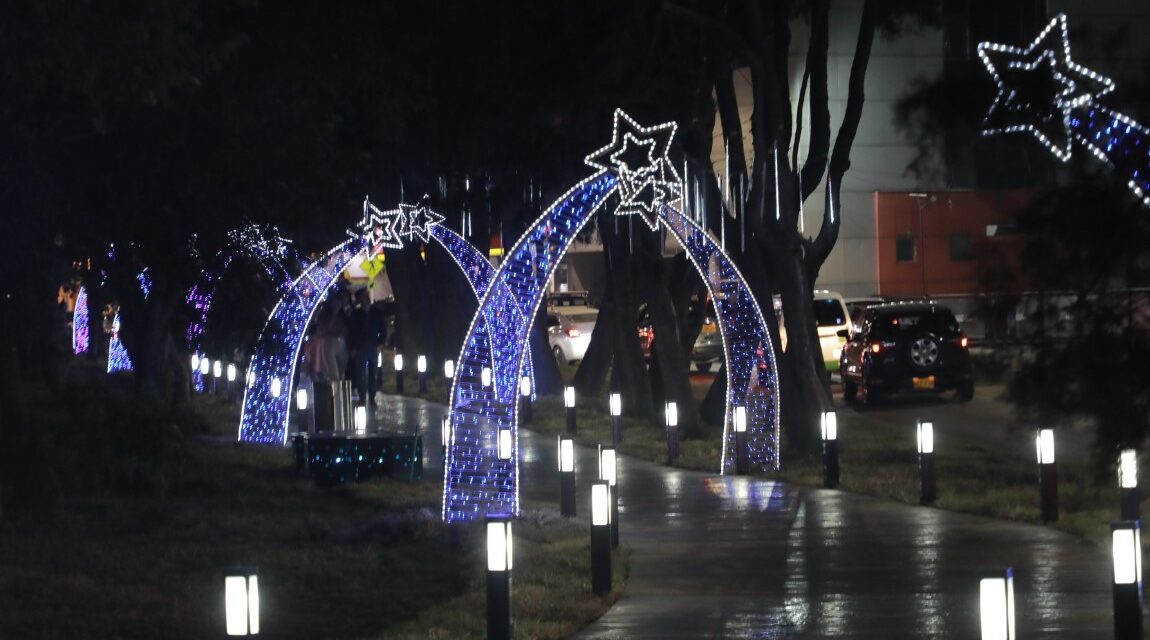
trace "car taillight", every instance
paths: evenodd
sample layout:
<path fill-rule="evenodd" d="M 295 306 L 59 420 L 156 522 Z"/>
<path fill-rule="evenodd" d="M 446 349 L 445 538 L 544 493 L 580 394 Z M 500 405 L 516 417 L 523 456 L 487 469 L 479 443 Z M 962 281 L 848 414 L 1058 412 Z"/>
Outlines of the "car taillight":
<path fill-rule="evenodd" d="M 968 337 L 964 336 L 960 338 L 958 342 L 960 347 L 964 349 L 968 347 L 969 341 Z"/>
<path fill-rule="evenodd" d="M 572 327 L 565 330 L 566 335 L 569 337 L 577 337 L 580 335 L 580 331 L 576 328 Z"/>
<path fill-rule="evenodd" d="M 880 353 L 882 349 L 882 345 L 876 342 L 870 344 L 870 351 L 875 354 Z"/>

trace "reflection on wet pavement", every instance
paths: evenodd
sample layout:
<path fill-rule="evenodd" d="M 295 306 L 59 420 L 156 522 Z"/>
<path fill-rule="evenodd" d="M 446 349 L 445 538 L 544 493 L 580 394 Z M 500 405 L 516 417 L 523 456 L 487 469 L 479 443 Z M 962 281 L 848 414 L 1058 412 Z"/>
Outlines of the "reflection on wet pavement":
<path fill-rule="evenodd" d="M 977 582 L 980 572 L 1011 566 L 1015 568 L 1019 638 L 1104 638 L 1112 636 L 1109 557 L 1106 550 L 1048 529 L 879 500 L 838 491 L 802 488 L 767 480 L 680 471 L 621 456 L 619 465 L 621 543 L 633 548 L 628 589 L 612 609 L 577 638 L 877 638 L 895 640 L 907 638 L 970 639 L 978 637 Z M 523 430 L 520 435 L 522 493 L 526 498 L 558 507 L 555 440 Z M 427 468 L 441 469 L 438 426 L 444 407 L 412 399 L 388 401 L 379 413 L 380 419 L 424 435 Z M 595 474 L 595 451 L 581 447 L 576 455 L 580 518 L 588 515 L 588 484 Z"/>

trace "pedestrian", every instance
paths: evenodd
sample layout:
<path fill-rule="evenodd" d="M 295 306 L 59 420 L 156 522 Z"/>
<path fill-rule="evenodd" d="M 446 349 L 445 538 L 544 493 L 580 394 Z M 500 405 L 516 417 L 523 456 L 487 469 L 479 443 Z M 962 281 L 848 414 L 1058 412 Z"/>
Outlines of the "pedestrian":
<path fill-rule="evenodd" d="M 382 336 L 379 330 L 378 313 L 373 313 L 369 292 L 364 288 L 356 291 L 353 304 L 348 317 L 347 345 L 350 355 L 350 365 L 352 369 L 352 379 L 360 400 L 364 405 L 375 406 L 374 391 L 377 387 L 375 362 Z"/>

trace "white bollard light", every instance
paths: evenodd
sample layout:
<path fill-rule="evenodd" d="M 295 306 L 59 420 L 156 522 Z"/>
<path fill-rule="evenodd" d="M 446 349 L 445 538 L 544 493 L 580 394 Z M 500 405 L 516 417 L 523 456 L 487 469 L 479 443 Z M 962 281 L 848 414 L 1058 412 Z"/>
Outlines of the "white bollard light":
<path fill-rule="evenodd" d="M 253 636 L 260 634 L 260 610 L 258 580 L 258 572 L 255 568 L 243 567 L 234 567 L 225 570 L 225 600 L 226 632 L 227 636 Z"/>
<path fill-rule="evenodd" d="M 455 372 L 454 360 L 445 360 L 444 365 L 444 377 L 448 379 L 453 379 Z"/>
<path fill-rule="evenodd" d="M 1015 611 L 1013 573 L 1010 567 L 1003 572 L 986 575 L 980 579 L 979 587 L 981 640 L 1015 640 Z"/>
<path fill-rule="evenodd" d="M 296 395 L 296 406 L 297 410 L 302 411 L 306 410 L 308 407 L 308 395 L 307 390 L 302 388 L 297 390 Z"/>
<path fill-rule="evenodd" d="M 277 377 L 273 377 L 270 387 L 271 394 L 273 398 L 278 398 L 280 395 L 282 390 L 281 385 L 281 380 Z"/>

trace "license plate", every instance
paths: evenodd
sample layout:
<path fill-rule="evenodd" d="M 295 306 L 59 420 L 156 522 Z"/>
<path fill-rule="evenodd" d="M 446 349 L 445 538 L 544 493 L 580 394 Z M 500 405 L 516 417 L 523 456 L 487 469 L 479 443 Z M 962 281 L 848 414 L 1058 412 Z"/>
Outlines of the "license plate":
<path fill-rule="evenodd" d="M 925 377 L 916 377 L 912 378 L 913 386 L 914 390 L 933 390 L 935 387 L 935 376 L 929 376 Z"/>

